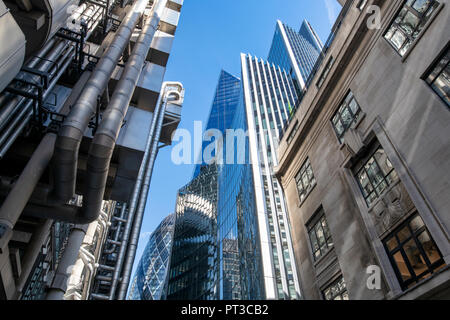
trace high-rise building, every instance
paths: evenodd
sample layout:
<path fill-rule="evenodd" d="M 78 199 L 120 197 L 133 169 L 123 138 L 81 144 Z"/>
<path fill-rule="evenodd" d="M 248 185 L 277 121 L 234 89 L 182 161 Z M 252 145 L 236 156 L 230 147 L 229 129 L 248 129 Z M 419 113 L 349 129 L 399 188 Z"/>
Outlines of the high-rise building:
<path fill-rule="evenodd" d="M 171 144 L 171 136 L 180 121 L 184 90 L 182 84 L 163 81 L 184 0 L 129 0 L 111 1 L 101 4 L 83 0 L 65 0 L 59 1 L 39 0 L 17 4 L 11 0 L 0 1 L 0 119 L 0 299 L 124 299 L 135 254 L 153 166 L 160 143 Z"/>
<path fill-rule="evenodd" d="M 222 70 L 219 80 L 207 128 L 215 129 L 215 125 L 225 135 L 229 129 L 238 134 L 241 140 L 233 135 L 233 142 L 224 136 L 223 143 L 223 163 L 197 165 L 198 172 L 190 183 L 179 191 L 177 201 L 177 216 L 175 224 L 174 245 L 172 253 L 167 299 L 241 299 L 252 300 L 265 298 L 262 273 L 262 266 L 251 165 L 249 163 L 248 138 L 244 135 L 247 128 L 240 80 Z"/>
<path fill-rule="evenodd" d="M 219 130 L 224 136 L 225 130 L 230 128 L 234 115 L 239 104 L 240 92 L 240 79 L 223 70 L 222 70 L 220 74 L 213 102 L 211 106 L 207 124 L 204 131 L 211 129 Z M 206 164 L 203 158 L 203 152 L 210 142 L 204 141 L 201 148 L 198 163 L 195 168 L 193 176 L 196 177 L 200 172 L 201 167 Z"/>
<path fill-rule="evenodd" d="M 281 21 L 277 19 L 275 31 L 267 61 L 281 67 L 294 79 L 294 85 L 299 97 L 305 89 L 306 82 L 318 58 L 323 46 L 318 36 L 308 21 L 304 20 L 298 32 Z"/>
<path fill-rule="evenodd" d="M 260 240 L 265 291 L 266 299 L 297 299 L 301 297 L 291 240 L 290 225 L 282 188 L 274 173 L 274 167 L 278 165 L 276 150 L 286 121 L 298 97 L 291 77 L 286 71 L 275 65 L 249 55 L 241 54 L 242 77 L 244 100 L 249 138 L 250 160 L 252 164 L 253 183 Z"/>
<path fill-rule="evenodd" d="M 169 261 L 172 247 L 175 218 L 175 214 L 171 214 L 162 221 L 151 235 L 145 248 L 136 270 L 135 274 L 128 297 L 129 300 L 165 300 L 165 288 L 167 284 L 168 276 Z"/>
<path fill-rule="evenodd" d="M 217 217 L 217 207 L 218 187 L 217 183 L 218 169 L 216 164 L 201 167 L 199 174 L 189 183 L 178 191 L 176 206 L 176 213 L 173 243 L 170 265 L 167 295 L 167 300 L 214 300 L 218 299 L 217 283 L 218 275 Z"/>
<path fill-rule="evenodd" d="M 227 158 L 224 164 L 219 166 L 219 174 L 218 225 L 219 271 L 219 299 L 239 299 L 250 300 L 265 299 L 265 293 L 262 272 L 261 247 L 260 249 L 259 235 L 252 169 L 249 160 L 249 148 L 245 110 L 243 103 L 243 92 L 241 88 L 240 102 L 231 125 L 233 136 L 228 136 L 223 143 Z"/>
<path fill-rule="evenodd" d="M 279 162 L 276 174 L 282 183 L 295 237 L 293 243 L 298 263 L 304 298 L 329 300 L 356 299 L 376 300 L 450 299 L 450 246 L 449 241 L 450 219 L 449 211 L 450 199 L 449 185 L 450 177 L 450 86 L 449 1 L 433 0 L 351 1 L 347 0 L 333 28 L 320 63 L 312 75 L 310 85 L 291 120 L 278 148 Z M 381 12 L 378 28 L 368 28 L 367 12 L 376 5 Z"/>

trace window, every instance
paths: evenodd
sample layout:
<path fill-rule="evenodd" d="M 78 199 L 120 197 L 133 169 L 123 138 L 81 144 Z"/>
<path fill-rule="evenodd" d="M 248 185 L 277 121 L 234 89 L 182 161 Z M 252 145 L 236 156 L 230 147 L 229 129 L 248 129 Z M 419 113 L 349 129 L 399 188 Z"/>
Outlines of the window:
<path fill-rule="evenodd" d="M 312 189 L 315 186 L 316 182 L 310 163 L 309 159 L 307 159 L 301 168 L 299 172 L 295 178 L 297 185 L 298 192 L 300 200 L 302 203 Z"/>
<path fill-rule="evenodd" d="M 341 275 L 338 279 L 325 289 L 322 292 L 323 296 L 325 300 L 349 300 L 348 294 L 345 282 L 343 277 Z"/>
<path fill-rule="evenodd" d="M 404 290 L 410 287 L 420 281 L 427 278 L 445 265 L 443 258 L 440 252 L 425 226 L 423 221 L 417 213 L 413 215 L 383 241 L 386 250 L 396 273 L 401 286 Z"/>
<path fill-rule="evenodd" d="M 287 140 L 287 144 L 290 144 L 293 140 L 299 128 L 299 123 L 300 122 L 296 121 L 295 125 L 288 137 Z"/>
<path fill-rule="evenodd" d="M 367 4 L 367 0 L 360 0 L 358 4 L 357 3 L 357 7 L 359 10 L 363 10 L 366 4 Z"/>
<path fill-rule="evenodd" d="M 353 95 L 354 94 L 350 91 L 344 100 L 335 114 L 332 119 L 332 123 L 338 138 L 341 143 L 343 142 L 343 137 L 345 133 L 350 127 L 354 122 L 356 122 L 360 115 L 361 110 Z"/>
<path fill-rule="evenodd" d="M 402 57 L 415 41 L 434 12 L 439 5 L 439 2 L 435 0 L 407 0 L 394 20 L 384 36 L 385 38 Z"/>
<path fill-rule="evenodd" d="M 326 253 L 330 249 L 333 247 L 333 242 L 329 228 L 326 221 L 323 209 L 320 209 L 318 213 L 315 214 L 312 220 L 308 223 L 307 227 L 313 255 L 315 261 Z"/>
<path fill-rule="evenodd" d="M 430 72 L 426 76 L 425 80 L 430 87 L 436 92 L 447 105 L 450 108 L 450 63 L 449 65 L 450 57 L 450 42 L 439 59 L 432 67 Z"/>
<path fill-rule="evenodd" d="M 323 84 L 334 62 L 334 58 L 332 56 L 327 63 L 316 85 L 319 89 Z"/>
<path fill-rule="evenodd" d="M 369 153 L 369 157 L 361 160 L 356 167 L 356 177 L 367 204 L 369 206 L 391 185 L 398 180 L 397 174 L 386 154 L 382 147 L 377 143 L 378 147 L 371 149 L 376 151 Z"/>

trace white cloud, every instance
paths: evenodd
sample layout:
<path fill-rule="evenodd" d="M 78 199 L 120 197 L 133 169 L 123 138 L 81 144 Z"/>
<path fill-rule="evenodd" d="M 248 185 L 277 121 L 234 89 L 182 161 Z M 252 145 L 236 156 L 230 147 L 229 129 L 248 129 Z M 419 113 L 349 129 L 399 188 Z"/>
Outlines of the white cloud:
<path fill-rule="evenodd" d="M 339 12 L 339 8 L 336 2 L 336 0 L 323 0 L 325 1 L 325 5 L 327 9 L 329 23 L 332 25 L 333 25 L 337 17 Z"/>

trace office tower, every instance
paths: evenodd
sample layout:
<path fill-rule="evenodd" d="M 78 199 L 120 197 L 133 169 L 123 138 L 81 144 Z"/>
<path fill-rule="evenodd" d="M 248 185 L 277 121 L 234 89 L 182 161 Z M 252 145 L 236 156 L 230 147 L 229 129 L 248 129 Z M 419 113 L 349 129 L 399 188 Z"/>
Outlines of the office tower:
<path fill-rule="evenodd" d="M 265 298 L 262 277 L 262 268 L 251 167 L 248 161 L 248 140 L 245 134 L 246 129 L 245 112 L 242 102 L 242 92 L 239 79 L 222 70 L 219 80 L 207 128 L 218 128 L 225 135 L 227 129 L 242 135 L 228 139 L 224 135 L 223 148 L 223 163 L 204 164 L 197 166 L 198 172 L 190 183 L 179 191 L 177 201 L 177 211 L 167 299 L 261 299 Z"/>
<path fill-rule="evenodd" d="M 136 271 L 130 290 L 128 300 L 165 300 L 165 287 L 167 284 L 168 276 L 169 261 L 172 247 L 175 215 L 170 213 L 158 226 L 151 234 L 138 265 Z"/>
<path fill-rule="evenodd" d="M 261 254 L 255 197 L 253 182 L 252 168 L 250 163 L 246 116 L 243 101 L 243 92 L 241 87 L 240 94 L 240 103 L 236 111 L 231 127 L 233 136 L 228 136 L 224 143 L 228 161 L 219 167 L 218 235 L 219 259 L 220 268 L 219 272 L 219 299 L 232 299 L 255 300 L 265 299 L 265 292 L 263 278 Z"/>
<path fill-rule="evenodd" d="M 240 80 L 226 71 L 222 70 L 220 74 L 213 102 L 211 106 L 207 124 L 204 130 L 215 129 L 220 131 L 224 135 L 226 129 L 230 128 L 233 117 L 239 103 L 240 91 Z M 208 141 L 204 141 L 201 148 L 196 167 L 195 167 L 193 176 L 196 177 L 200 172 L 201 166 L 206 164 L 203 158 L 203 152 L 210 142 Z"/>
<path fill-rule="evenodd" d="M 305 299 L 397 300 L 450 299 L 450 246 L 449 242 L 450 218 L 449 212 L 450 150 L 449 128 L 450 118 L 449 21 L 450 9 L 447 1 L 414 1 L 396 0 L 383 2 L 347 0 L 332 30 L 320 64 L 312 75 L 312 81 L 280 142 L 278 151 L 279 159 L 276 175 L 282 183 L 295 237 L 293 245 L 298 261 L 300 278 Z M 367 30 L 367 9 L 374 4 L 380 5 L 380 11 L 392 14 L 380 16 L 381 30 Z"/>
<path fill-rule="evenodd" d="M 180 121 L 184 90 L 180 83 L 163 83 L 164 76 L 183 2 L 179 0 L 140 0 L 108 1 L 102 4 L 85 1 L 56 1 L 42 0 L 19 2 L 5 0 L 0 3 L 0 104 L 0 299 L 124 299 L 127 288 L 154 163 L 159 143 L 170 144 L 172 134 Z"/>
<path fill-rule="evenodd" d="M 306 82 L 318 58 L 323 46 L 318 36 L 308 21 L 304 20 L 298 32 L 293 29 L 279 20 L 277 20 L 275 32 L 267 61 L 281 67 L 294 79 L 294 85 L 297 93 L 300 97 L 305 88 Z"/>
<path fill-rule="evenodd" d="M 274 175 L 274 169 L 278 164 L 276 152 L 283 128 L 291 109 L 298 98 L 291 77 L 280 67 L 249 55 L 241 54 L 242 79 L 244 95 L 244 103 L 249 133 L 249 140 L 250 158 L 252 165 L 254 190 L 261 248 L 265 291 L 267 299 L 300 299 L 300 290 L 292 247 L 289 227 L 290 225 L 285 204 L 284 195 L 278 180 Z"/>
<path fill-rule="evenodd" d="M 217 224 L 217 199 L 218 195 L 217 176 L 217 165 L 212 164 L 202 167 L 198 176 L 178 191 L 176 206 L 176 216 L 172 252 L 170 260 L 170 266 L 167 299 L 172 300 L 214 300 L 218 299 L 217 285 L 218 269 Z"/>

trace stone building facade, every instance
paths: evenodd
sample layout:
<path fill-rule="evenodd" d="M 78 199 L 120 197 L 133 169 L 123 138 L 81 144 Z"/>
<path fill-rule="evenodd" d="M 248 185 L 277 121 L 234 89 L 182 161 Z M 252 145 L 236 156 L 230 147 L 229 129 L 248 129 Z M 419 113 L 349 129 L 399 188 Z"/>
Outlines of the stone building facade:
<path fill-rule="evenodd" d="M 292 239 L 303 298 L 308 299 L 415 299 L 450 298 L 450 209 L 450 122 L 449 81 L 450 0 L 347 0 L 307 84 L 307 90 L 298 104 L 278 148 L 279 164 L 275 170 L 285 193 L 292 229 Z"/>

